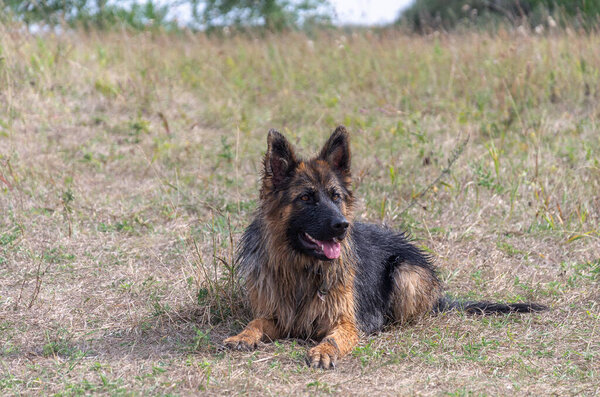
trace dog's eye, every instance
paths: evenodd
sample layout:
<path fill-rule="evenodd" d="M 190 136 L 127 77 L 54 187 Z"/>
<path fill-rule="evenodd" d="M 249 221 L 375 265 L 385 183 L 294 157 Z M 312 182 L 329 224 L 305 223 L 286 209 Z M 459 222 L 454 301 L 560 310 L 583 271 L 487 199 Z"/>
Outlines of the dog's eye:
<path fill-rule="evenodd" d="M 305 194 L 300 197 L 301 200 L 306 202 L 310 200 L 310 196 L 307 194 Z"/>
<path fill-rule="evenodd" d="M 331 195 L 332 200 L 336 202 L 340 201 L 341 199 L 341 195 L 339 193 L 335 192 L 334 191 Z"/>

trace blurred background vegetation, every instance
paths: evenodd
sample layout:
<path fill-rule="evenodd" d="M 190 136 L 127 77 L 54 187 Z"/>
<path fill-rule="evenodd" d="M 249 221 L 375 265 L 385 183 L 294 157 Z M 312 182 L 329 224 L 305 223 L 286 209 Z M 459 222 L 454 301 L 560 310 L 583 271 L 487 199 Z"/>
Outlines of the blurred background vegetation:
<path fill-rule="evenodd" d="M 185 29 L 213 31 L 227 27 L 240 30 L 255 29 L 271 31 L 294 30 L 306 30 L 316 27 L 331 26 L 334 9 L 327 0 L 179 0 L 167 1 L 151 0 L 129 1 L 86 0 L 0 0 L 0 21 L 17 21 L 37 29 L 74 28 L 106 30 L 118 29 L 180 31 Z M 568 26 L 594 31 L 600 24 L 600 0 L 415 0 L 409 7 L 401 12 L 394 25 L 418 33 L 469 28 L 488 29 L 508 25 L 515 26 L 543 27 Z"/>
<path fill-rule="evenodd" d="M 461 27 L 473 27 L 482 28 L 496 27 L 500 24 L 509 24 L 515 26 L 526 25 L 533 27 L 550 25 L 551 28 L 559 24 L 563 27 L 568 26 L 589 30 L 597 28 L 600 22 L 600 0 L 417 0 L 399 16 L 397 23 L 405 25 L 412 30 L 423 33 L 435 30 L 449 30 Z"/>
<path fill-rule="evenodd" d="M 328 24 L 333 11 L 326 0 L 302 0 L 298 1 L 278 0 L 183 0 L 163 1 L 151 0 L 129 1 L 87 0 L 0 0 L 0 13 L 3 19 L 20 21 L 29 26 L 48 27 L 66 26 L 76 28 L 108 30 L 125 28 L 135 30 L 162 29 L 169 31 L 175 31 L 183 29 L 202 30 L 213 30 L 218 27 L 263 28 L 272 31 L 303 28 L 312 24 Z M 181 11 L 176 10 L 185 10 L 183 16 Z"/>

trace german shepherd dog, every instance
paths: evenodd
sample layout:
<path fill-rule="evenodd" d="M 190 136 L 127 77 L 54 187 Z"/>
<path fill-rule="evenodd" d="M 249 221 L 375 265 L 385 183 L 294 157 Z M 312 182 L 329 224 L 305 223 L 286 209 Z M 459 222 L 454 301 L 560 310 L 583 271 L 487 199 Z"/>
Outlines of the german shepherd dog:
<path fill-rule="evenodd" d="M 527 303 L 506 304 L 485 302 L 457 302 L 446 298 L 430 257 L 408 241 L 407 235 L 376 225 L 353 221 L 353 195 L 351 183 L 349 134 L 343 126 L 338 126 L 316 157 L 306 160 L 300 158 L 283 135 L 274 130 L 269 130 L 260 195 L 260 203 L 253 221 L 243 235 L 239 249 L 237 265 L 246 287 L 254 317 L 242 332 L 225 340 L 224 345 L 236 349 L 254 349 L 258 342 L 290 337 L 320 341 L 308 351 L 307 362 L 311 367 L 334 368 L 337 359 L 348 353 L 357 344 L 360 332 L 368 334 L 381 330 L 384 325 L 393 322 L 405 323 L 423 314 L 456 308 L 471 313 L 500 313 L 541 311 L 545 306 Z"/>

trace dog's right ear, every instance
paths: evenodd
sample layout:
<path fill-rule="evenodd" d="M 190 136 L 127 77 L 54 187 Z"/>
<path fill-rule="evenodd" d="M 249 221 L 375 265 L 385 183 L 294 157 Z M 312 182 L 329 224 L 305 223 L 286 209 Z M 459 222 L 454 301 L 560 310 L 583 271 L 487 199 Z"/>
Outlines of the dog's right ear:
<path fill-rule="evenodd" d="M 346 175 L 350 175 L 351 157 L 349 135 L 345 127 L 340 125 L 334 131 L 323 147 L 318 157 L 328 162 L 334 169 L 339 171 Z"/>
<path fill-rule="evenodd" d="M 297 160 L 291 145 L 282 134 L 272 128 L 268 133 L 267 142 L 268 147 L 264 160 L 264 174 L 265 178 L 269 178 L 275 188 L 281 185 L 285 180 L 287 178 L 291 176 L 297 165 Z"/>

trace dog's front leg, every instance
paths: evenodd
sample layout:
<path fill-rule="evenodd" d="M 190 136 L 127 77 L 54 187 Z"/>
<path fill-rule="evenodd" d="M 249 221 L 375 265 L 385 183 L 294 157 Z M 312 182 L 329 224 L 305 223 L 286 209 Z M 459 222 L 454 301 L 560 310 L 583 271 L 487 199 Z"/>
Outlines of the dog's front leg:
<path fill-rule="evenodd" d="M 358 341 L 358 334 L 356 326 L 354 322 L 346 318 L 342 318 L 337 324 L 318 345 L 310 349 L 308 353 L 308 365 L 314 368 L 322 368 L 327 369 L 334 368 L 336 360 L 351 351 Z"/>
<path fill-rule="evenodd" d="M 224 340 L 224 343 L 227 347 L 239 350 L 249 350 L 257 348 L 257 343 L 261 340 L 267 340 L 271 341 L 277 339 L 279 336 L 279 332 L 273 320 L 263 318 L 259 318 L 251 321 L 242 332 L 235 336 L 230 337 Z"/>

